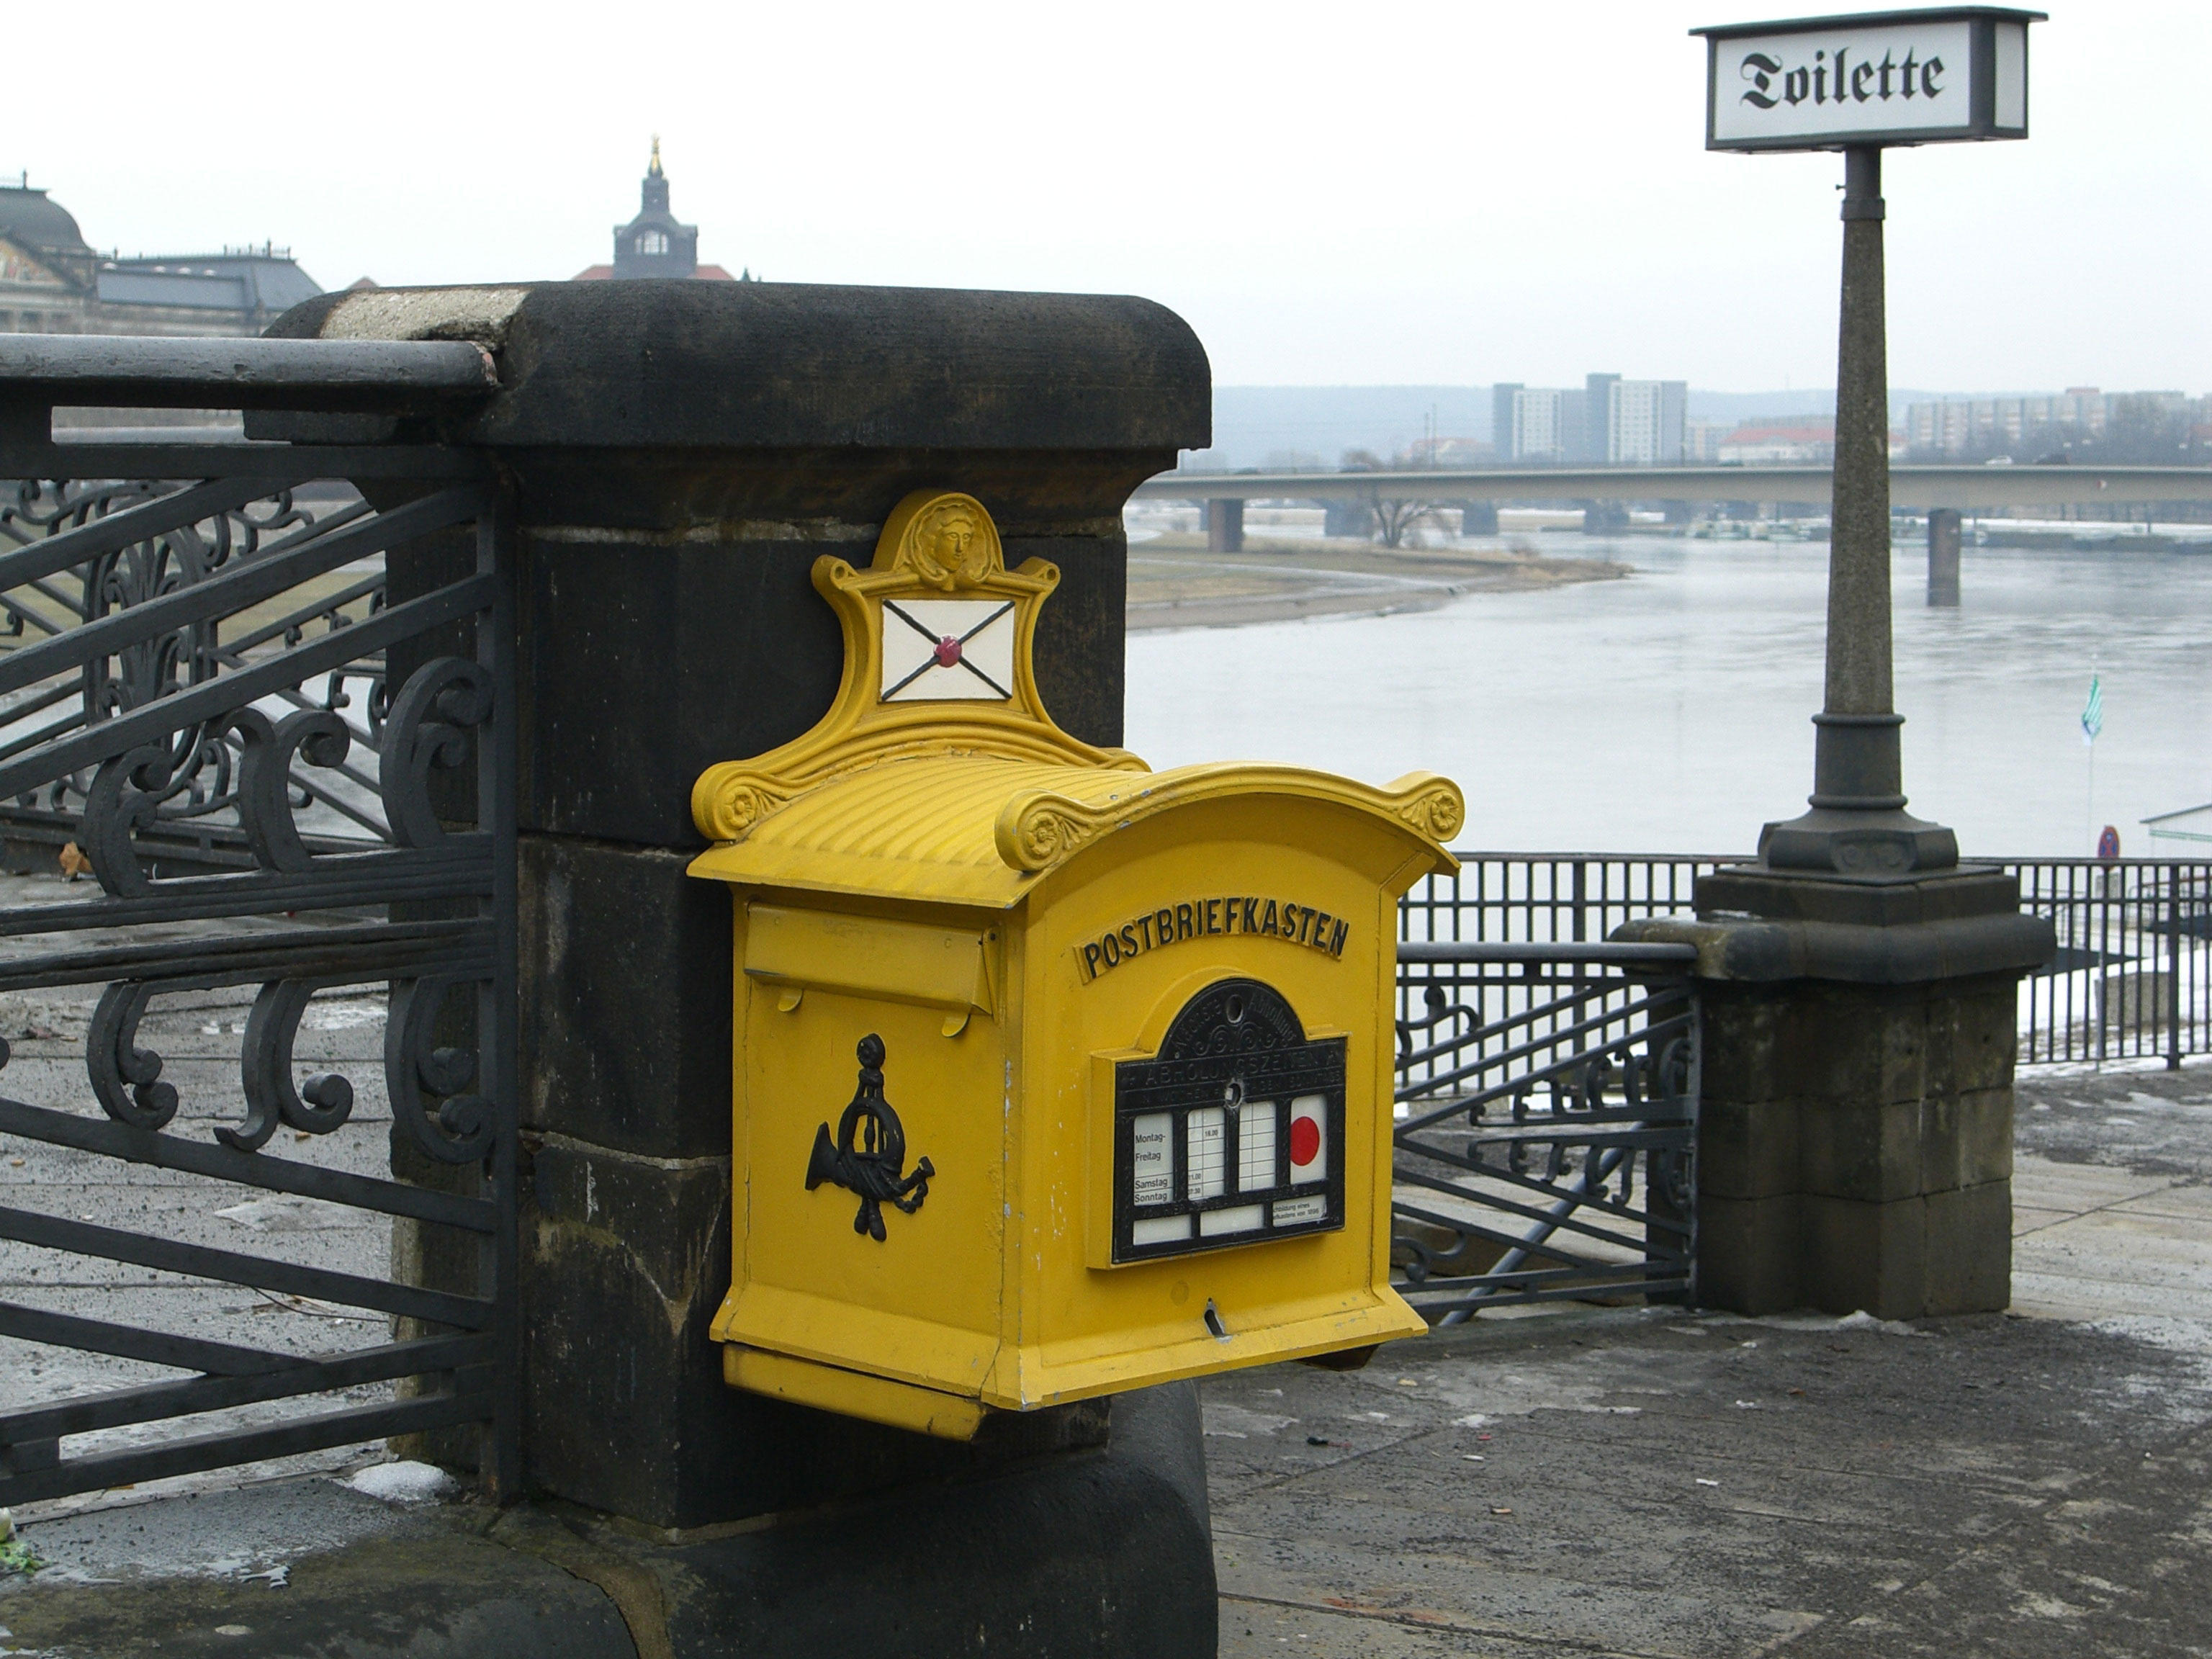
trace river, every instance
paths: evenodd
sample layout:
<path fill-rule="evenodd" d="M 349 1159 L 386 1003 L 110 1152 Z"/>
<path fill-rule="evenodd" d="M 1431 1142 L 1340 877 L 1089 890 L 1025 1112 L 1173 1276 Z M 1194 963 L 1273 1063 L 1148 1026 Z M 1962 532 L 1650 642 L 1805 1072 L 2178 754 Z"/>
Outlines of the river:
<path fill-rule="evenodd" d="M 1455 778 L 1470 808 L 1459 845 L 1492 849 L 1749 853 L 1763 822 L 1803 810 L 1822 680 L 1826 544 L 1590 538 L 1555 532 L 1540 538 L 1545 554 L 1585 553 L 1633 564 L 1632 577 L 1523 594 L 1473 595 L 1431 611 L 1139 634 L 1129 641 L 1127 744 L 1157 768 L 1218 758 L 1267 759 L 1323 768 L 1376 782 L 1421 768 Z M 1923 550 L 1901 548 L 1894 561 L 1896 678 L 1911 811 L 1954 826 L 1967 855 L 2049 856 L 2092 853 L 2099 825 L 2117 824 L 2128 855 L 2212 853 L 2202 843 L 2148 839 L 2138 819 L 2212 800 L 2212 552 L 1964 550 L 1961 608 L 1926 608 Z M 2092 751 L 2078 725 L 2094 670 L 2102 680 L 2105 727 Z"/>

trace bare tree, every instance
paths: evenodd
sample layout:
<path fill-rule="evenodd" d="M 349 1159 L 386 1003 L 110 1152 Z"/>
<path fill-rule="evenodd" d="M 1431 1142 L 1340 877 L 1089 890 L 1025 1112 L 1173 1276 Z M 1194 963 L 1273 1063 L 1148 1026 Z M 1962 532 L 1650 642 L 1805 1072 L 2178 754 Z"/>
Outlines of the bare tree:
<path fill-rule="evenodd" d="M 1385 498 L 1378 489 L 1367 492 L 1365 504 L 1382 545 L 1395 550 L 1401 545 L 1407 532 L 1424 520 L 1434 521 L 1438 503 L 1426 501 Z M 1381 471 L 1388 470 L 1385 464 L 1370 450 L 1352 450 L 1345 453 L 1340 465 L 1345 471 Z"/>
<path fill-rule="evenodd" d="M 1410 500 L 1387 500 L 1376 493 L 1371 501 L 1382 544 L 1388 548 L 1395 549 L 1401 546 L 1407 533 L 1424 520 L 1435 521 L 1437 504 L 1430 501 Z"/>

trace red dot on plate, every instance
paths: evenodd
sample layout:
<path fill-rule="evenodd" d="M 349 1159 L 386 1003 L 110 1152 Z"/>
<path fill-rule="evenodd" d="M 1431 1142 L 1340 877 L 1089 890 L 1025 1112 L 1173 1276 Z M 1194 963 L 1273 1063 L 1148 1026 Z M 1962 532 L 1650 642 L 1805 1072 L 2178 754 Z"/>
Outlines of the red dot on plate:
<path fill-rule="evenodd" d="M 947 667 L 957 665 L 961 660 L 962 648 L 960 641 L 953 635 L 941 636 L 934 649 L 934 658 L 939 665 Z"/>
<path fill-rule="evenodd" d="M 1321 1135 L 1318 1122 L 1312 1117 L 1300 1116 L 1293 1119 L 1290 1132 L 1290 1147 L 1291 1161 L 1294 1165 L 1302 1167 L 1313 1162 L 1320 1151 Z"/>

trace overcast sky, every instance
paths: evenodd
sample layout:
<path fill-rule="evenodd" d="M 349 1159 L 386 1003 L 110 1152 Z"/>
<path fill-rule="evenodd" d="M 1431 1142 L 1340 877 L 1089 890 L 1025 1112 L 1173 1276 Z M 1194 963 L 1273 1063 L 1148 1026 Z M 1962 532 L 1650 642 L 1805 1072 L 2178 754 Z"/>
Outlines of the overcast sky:
<path fill-rule="evenodd" d="M 1596 368 L 1729 390 L 1832 384 L 1839 157 L 1710 155 L 1702 149 L 1703 46 L 1686 28 L 1777 13 L 1658 0 L 1371 5 L 1230 3 L 704 4 L 178 4 L 17 8 L 0 167 L 50 187 L 99 247 L 177 252 L 274 238 L 325 286 L 560 278 L 610 257 L 611 228 L 633 214 L 650 137 L 659 132 L 678 217 L 700 225 L 702 258 L 782 280 L 1138 292 L 1174 306 L 1196 325 L 1222 384 L 1568 382 Z M 1891 152 L 1887 170 L 1893 383 L 1947 389 L 2212 387 L 2212 6 L 2201 0 L 2058 0 L 2033 35 L 2032 139 Z"/>

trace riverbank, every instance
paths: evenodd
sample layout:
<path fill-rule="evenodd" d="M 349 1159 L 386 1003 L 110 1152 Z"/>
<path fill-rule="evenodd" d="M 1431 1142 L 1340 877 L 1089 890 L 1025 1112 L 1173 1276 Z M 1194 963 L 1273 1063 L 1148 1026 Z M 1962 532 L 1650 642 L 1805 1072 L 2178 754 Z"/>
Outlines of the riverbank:
<path fill-rule="evenodd" d="M 1220 628 L 1328 615 L 1372 615 L 1434 609 L 1463 595 L 1478 592 L 1518 592 L 1625 577 L 1632 567 L 1601 557 L 1550 556 L 1520 548 L 1388 548 L 1350 538 L 1248 538 L 1242 554 L 1209 552 L 1202 537 L 1186 532 L 1170 532 L 1131 545 L 1127 623 L 1132 632 L 1188 628 Z"/>

